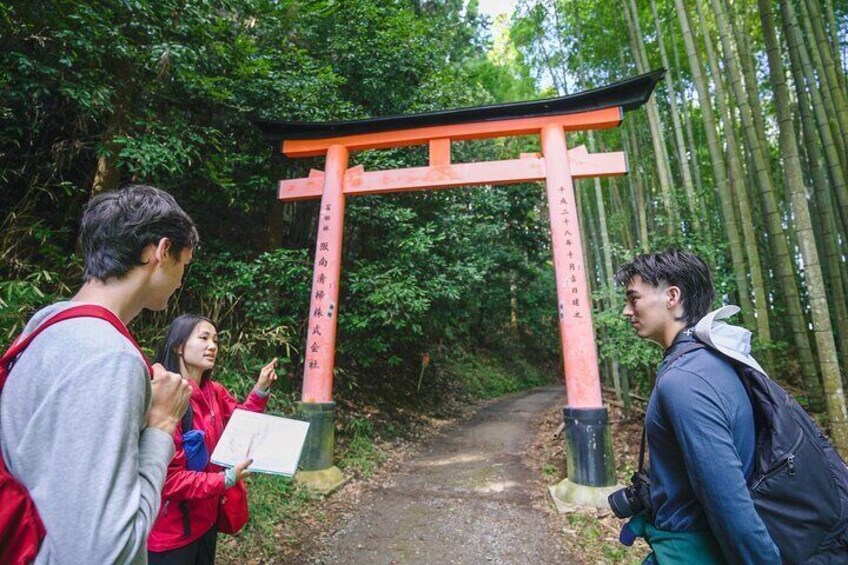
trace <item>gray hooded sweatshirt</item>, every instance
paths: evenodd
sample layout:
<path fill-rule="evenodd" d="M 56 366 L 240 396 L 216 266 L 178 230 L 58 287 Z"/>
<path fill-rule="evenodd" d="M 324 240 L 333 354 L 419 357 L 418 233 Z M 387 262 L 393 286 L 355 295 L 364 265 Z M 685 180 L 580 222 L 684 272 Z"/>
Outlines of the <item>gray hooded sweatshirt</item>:
<path fill-rule="evenodd" d="M 106 321 L 89 317 L 59 322 L 34 339 L 15 364 L 0 397 L 0 445 L 8 470 L 28 489 L 47 530 L 35 564 L 126 563 L 147 563 L 146 540 L 158 513 L 167 466 L 174 453 L 173 439 L 163 431 L 146 427 L 152 392 L 148 370 L 135 347 Z M 61 302 L 40 310 L 28 323 L 24 333 L 30 332 L 48 317 L 75 304 Z"/>

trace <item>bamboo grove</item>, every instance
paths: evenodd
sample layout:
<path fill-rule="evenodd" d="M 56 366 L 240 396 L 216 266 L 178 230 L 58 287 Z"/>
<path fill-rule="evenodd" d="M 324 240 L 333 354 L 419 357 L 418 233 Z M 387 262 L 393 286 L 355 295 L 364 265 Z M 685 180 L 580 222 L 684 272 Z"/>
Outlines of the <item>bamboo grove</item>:
<path fill-rule="evenodd" d="M 634 172 L 625 182 L 598 182 L 583 188 L 583 212 L 589 257 L 593 258 L 598 309 L 615 309 L 615 297 L 609 290 L 616 263 L 636 252 L 678 244 L 701 250 L 725 271 L 720 290 L 725 301 L 741 305 L 744 325 L 755 332 L 756 349 L 777 379 L 800 386 L 812 412 L 825 413 L 841 453 L 848 453 L 848 417 L 844 391 L 848 358 L 848 194 L 846 190 L 848 114 L 845 68 L 845 5 L 831 0 L 620 0 L 600 2 L 562 0 L 521 3 L 512 28 L 519 48 L 534 69 L 561 93 L 588 88 L 612 79 L 662 67 L 668 72 L 644 115 L 628 118 L 620 134 L 607 135 L 602 142 L 627 148 Z M 610 377 L 620 395 L 627 392 L 628 378 L 616 361 L 629 344 L 607 347 Z M 601 324 L 599 338 L 615 342 L 613 326 Z"/>

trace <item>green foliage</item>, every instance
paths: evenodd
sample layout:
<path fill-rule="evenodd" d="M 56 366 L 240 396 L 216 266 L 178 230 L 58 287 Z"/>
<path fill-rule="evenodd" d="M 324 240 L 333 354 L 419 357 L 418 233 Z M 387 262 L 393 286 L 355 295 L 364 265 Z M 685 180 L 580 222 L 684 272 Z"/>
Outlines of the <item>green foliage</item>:
<path fill-rule="evenodd" d="M 481 351 L 471 353 L 460 350 L 452 353 L 444 362 L 442 369 L 449 378 L 458 382 L 473 399 L 482 399 L 495 398 L 505 394 L 544 384 L 550 384 L 554 379 L 554 372 L 544 372 L 518 355 L 512 356 L 502 351 L 497 354 Z"/>
<path fill-rule="evenodd" d="M 60 275 L 44 270 L 32 272 L 21 280 L 0 281 L 0 327 L 5 328 L 0 335 L 0 350 L 4 350 L 22 329 L 28 317 L 41 305 L 55 301 L 65 294 L 68 290 L 61 281 Z"/>
<path fill-rule="evenodd" d="M 67 257 L 73 253 L 76 224 L 98 166 L 108 173 L 107 184 L 141 179 L 168 188 L 197 221 L 204 243 L 182 289 L 166 314 L 144 316 L 133 328 L 152 352 L 168 319 L 181 311 L 197 311 L 217 320 L 228 350 L 220 378 L 238 390 L 257 364 L 275 355 L 285 360 L 298 381 L 314 239 L 314 204 L 274 205 L 273 184 L 280 177 L 306 175 L 306 168 L 272 155 L 248 119 L 253 116 L 307 120 L 338 119 L 504 101 L 505 96 L 530 97 L 535 90 L 528 69 L 505 52 L 497 61 L 487 57 L 481 17 L 458 1 L 417 5 L 357 0 L 351 3 L 247 0 L 172 2 L 108 2 L 81 5 L 55 0 L 37 10 L 30 3 L 12 3 L 3 9 L 0 62 L 4 98 L 0 106 L 0 177 L 8 182 L 0 201 L 12 211 L 4 220 L 2 276 L 16 282 L 4 285 L 13 332 L 33 309 L 72 287 Z M 351 200 L 347 217 L 337 366 L 355 381 L 362 371 L 388 369 L 413 372 L 419 353 L 447 340 L 509 339 L 510 300 L 518 298 L 518 323 L 543 357 L 552 355 L 555 329 L 542 314 L 545 275 L 533 263 L 548 246 L 545 228 L 539 225 L 541 193 L 536 186 L 512 191 L 486 190 Z M 422 151 L 369 152 L 355 157 L 370 169 L 408 166 L 422 161 Z M 514 157 L 520 145 L 495 141 L 457 147 L 457 157 L 466 160 Z M 40 272 L 56 273 L 61 284 L 38 295 L 28 282 Z"/>
<path fill-rule="evenodd" d="M 371 476 L 378 465 L 387 459 L 385 453 L 377 449 L 374 443 L 375 439 L 375 433 L 374 426 L 371 420 L 357 417 L 347 422 L 347 426 L 342 431 L 346 440 L 343 447 L 343 455 L 337 463 L 339 468 L 366 477 Z"/>
<path fill-rule="evenodd" d="M 254 474 L 247 479 L 247 486 L 251 517 L 236 539 L 219 539 L 219 556 L 234 563 L 239 563 L 262 556 L 267 558 L 278 554 L 280 541 L 277 532 L 277 525 L 297 518 L 298 514 L 308 505 L 319 498 L 306 488 L 295 483 L 292 479 L 263 474 Z"/>
<path fill-rule="evenodd" d="M 596 513 L 574 512 L 567 515 L 568 525 L 574 538 L 579 540 L 584 549 L 585 553 L 593 555 L 600 554 L 600 561 L 604 563 L 610 563 L 634 565 L 641 563 L 645 556 L 644 551 L 640 546 L 629 548 L 615 541 L 611 543 L 608 541 L 609 533 L 605 530 Z"/>

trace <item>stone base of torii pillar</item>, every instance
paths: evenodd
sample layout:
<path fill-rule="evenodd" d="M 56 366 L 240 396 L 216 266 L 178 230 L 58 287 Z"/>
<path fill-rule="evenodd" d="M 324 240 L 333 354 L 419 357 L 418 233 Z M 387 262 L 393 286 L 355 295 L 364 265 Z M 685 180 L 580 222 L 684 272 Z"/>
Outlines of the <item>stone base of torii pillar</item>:
<path fill-rule="evenodd" d="M 340 469 L 333 464 L 333 455 L 335 424 L 335 402 L 316 403 L 300 402 L 297 406 L 297 418 L 304 421 L 309 422 L 310 426 L 304 446 L 300 462 L 300 469 L 294 477 L 296 482 L 319 494 L 330 494 L 345 484 L 347 480 Z"/>
<path fill-rule="evenodd" d="M 623 487 L 623 485 L 616 485 L 604 487 L 593 487 L 579 484 L 572 482 L 568 479 L 564 479 L 559 483 L 549 487 L 549 492 L 556 508 L 559 513 L 569 513 L 581 508 L 591 507 L 599 509 L 609 510 L 608 496 Z"/>
<path fill-rule="evenodd" d="M 624 486 L 615 483 L 615 469 L 607 408 L 579 408 L 563 407 L 565 447 L 568 478 L 548 488 L 558 512 L 570 512 L 579 507 L 609 508 L 607 497 Z"/>
<path fill-rule="evenodd" d="M 327 468 L 313 471 L 299 471 L 294 475 L 295 482 L 304 486 L 314 493 L 322 495 L 329 495 L 336 491 L 347 483 L 351 477 L 345 477 L 341 470 L 337 466 L 332 466 Z"/>

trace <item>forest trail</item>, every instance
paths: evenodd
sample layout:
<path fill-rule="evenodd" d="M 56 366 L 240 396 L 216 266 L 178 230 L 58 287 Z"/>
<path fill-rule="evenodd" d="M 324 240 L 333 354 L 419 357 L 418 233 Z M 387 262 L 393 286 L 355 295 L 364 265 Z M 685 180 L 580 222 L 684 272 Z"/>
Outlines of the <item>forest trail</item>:
<path fill-rule="evenodd" d="M 407 461 L 403 472 L 393 474 L 363 493 L 356 510 L 326 542 L 324 551 L 313 563 L 326 564 L 492 564 L 569 563 L 574 561 L 550 529 L 548 493 L 542 480 L 525 462 L 525 455 L 533 440 L 540 417 L 554 405 L 565 403 L 563 386 L 549 386 L 510 396 L 486 405 L 445 434 L 433 438 L 418 455 Z"/>

